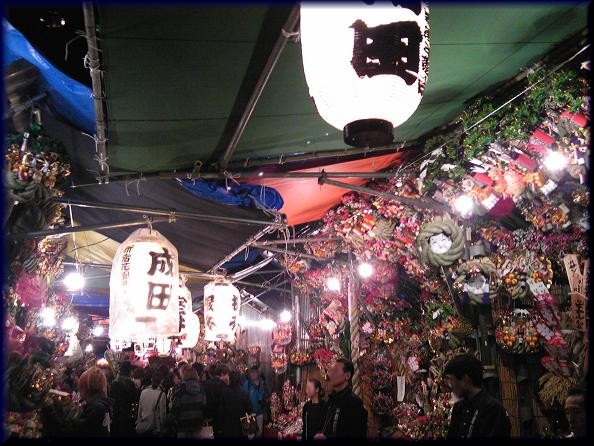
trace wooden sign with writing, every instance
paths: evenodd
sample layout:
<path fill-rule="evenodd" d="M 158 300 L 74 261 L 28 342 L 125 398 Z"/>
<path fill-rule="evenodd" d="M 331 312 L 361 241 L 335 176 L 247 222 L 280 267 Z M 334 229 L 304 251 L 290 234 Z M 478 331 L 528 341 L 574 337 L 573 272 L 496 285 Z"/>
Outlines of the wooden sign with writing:
<path fill-rule="evenodd" d="M 563 260 L 567 275 L 571 291 L 577 291 L 577 288 L 582 279 L 582 275 L 580 270 L 578 257 L 574 254 L 570 254 L 565 256 Z"/>
<path fill-rule="evenodd" d="M 577 292 L 570 293 L 571 299 L 571 311 L 573 328 L 579 331 L 585 332 L 587 327 L 587 301 L 586 297 L 582 294 Z"/>

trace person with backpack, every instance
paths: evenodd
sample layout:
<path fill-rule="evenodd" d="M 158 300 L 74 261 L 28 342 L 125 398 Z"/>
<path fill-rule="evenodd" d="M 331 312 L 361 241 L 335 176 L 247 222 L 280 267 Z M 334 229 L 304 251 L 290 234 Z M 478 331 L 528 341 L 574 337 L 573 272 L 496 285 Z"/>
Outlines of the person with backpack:
<path fill-rule="evenodd" d="M 264 419 L 265 405 L 269 396 L 268 389 L 266 383 L 261 375 L 258 367 L 255 366 L 250 369 L 248 378 L 244 384 L 243 388 L 247 391 L 250 397 L 253 412 L 255 413 L 258 426 L 258 431 L 256 434 L 256 438 L 261 437 L 263 432 Z"/>
<path fill-rule="evenodd" d="M 164 432 L 167 402 L 165 393 L 161 390 L 160 386 L 162 379 L 161 375 L 157 370 L 153 370 L 151 377 L 151 385 L 143 389 L 139 401 L 138 417 L 136 423 L 136 433 L 142 436 L 161 436 Z"/>
<path fill-rule="evenodd" d="M 109 391 L 109 395 L 114 401 L 111 431 L 112 436 L 117 437 L 131 437 L 135 436 L 135 424 L 137 416 L 138 394 L 136 387 L 131 378 L 132 367 L 130 361 L 124 361 L 120 364 L 118 376 L 111 384 Z"/>
<path fill-rule="evenodd" d="M 180 373 L 182 381 L 178 390 L 175 394 L 168 417 L 169 430 L 175 432 L 175 436 L 179 439 L 187 438 L 198 439 L 201 431 L 206 405 L 206 396 L 202 385 L 198 380 L 198 374 L 192 366 L 186 364 L 181 368 Z"/>

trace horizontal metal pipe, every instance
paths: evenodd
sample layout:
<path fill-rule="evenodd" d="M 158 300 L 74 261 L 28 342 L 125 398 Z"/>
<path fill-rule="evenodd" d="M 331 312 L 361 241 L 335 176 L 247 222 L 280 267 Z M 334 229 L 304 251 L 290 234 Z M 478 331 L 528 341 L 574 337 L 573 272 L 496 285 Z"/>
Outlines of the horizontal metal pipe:
<path fill-rule="evenodd" d="M 162 209 L 147 207 L 134 207 L 125 205 L 110 203 L 91 202 L 87 201 L 72 200 L 60 198 L 52 198 L 51 200 L 58 203 L 79 207 L 136 213 L 153 215 L 168 216 L 174 216 L 177 218 L 184 218 L 196 220 L 208 220 L 231 223 L 239 223 L 270 226 L 287 226 L 283 223 L 277 223 L 272 221 L 268 221 L 231 217 L 218 216 L 186 211 L 178 211 L 174 209 Z"/>
<path fill-rule="evenodd" d="M 343 178 L 390 179 L 395 177 L 395 172 L 326 172 L 322 171 L 318 172 L 265 172 L 255 171 L 245 172 L 237 171 L 231 172 L 227 175 L 220 173 L 206 172 L 193 176 L 193 171 L 174 171 L 172 172 L 142 173 L 134 173 L 110 176 L 110 182 L 114 183 L 119 182 L 133 181 L 143 179 L 194 179 L 217 180 L 223 180 L 231 176 L 235 179 L 261 179 L 278 178 L 297 179 L 318 178 L 323 175 L 329 178 Z M 86 184 L 71 185 L 70 188 L 79 188 L 98 185 L 96 183 L 84 183 Z"/>
<path fill-rule="evenodd" d="M 267 245 L 253 244 L 252 246 L 255 248 L 263 249 L 268 251 L 281 253 L 289 255 L 298 256 L 304 258 L 315 260 L 320 262 L 326 260 L 330 260 L 329 258 L 317 257 L 313 255 L 308 254 L 285 249 L 272 247 Z M 338 263 L 347 263 L 342 261 L 336 260 L 332 260 Z"/>
<path fill-rule="evenodd" d="M 268 286 L 260 284 L 242 281 L 239 281 L 235 283 L 237 283 L 242 285 L 249 286 L 276 291 L 289 294 L 291 293 L 290 290 L 285 289 L 272 286 Z"/>
<path fill-rule="evenodd" d="M 331 185 L 349 190 L 355 191 L 369 195 L 375 196 L 389 200 L 397 201 L 410 206 L 413 207 L 429 209 L 442 210 L 443 211 L 447 209 L 444 205 L 434 200 L 425 198 L 417 199 L 413 199 L 406 197 L 404 197 L 389 193 L 377 191 L 373 189 L 361 186 L 354 185 L 329 179 L 323 176 L 318 180 L 321 185 L 326 184 Z"/>
<path fill-rule="evenodd" d="M 334 241 L 338 241 L 343 239 L 339 237 L 311 237 L 309 238 L 297 238 L 285 240 L 269 240 L 263 241 L 258 243 L 258 245 L 263 246 L 283 244 L 288 243 L 286 244 L 301 243 L 315 242 Z"/>
<path fill-rule="evenodd" d="M 147 225 L 147 220 L 145 219 L 114 223 L 108 223 L 93 225 L 87 225 L 38 231 L 32 231 L 30 232 L 11 235 L 9 237 L 14 240 L 31 239 L 57 235 L 75 233 L 89 231 L 96 231 L 98 230 Z M 150 223 L 173 222 L 168 218 L 153 218 Z"/>

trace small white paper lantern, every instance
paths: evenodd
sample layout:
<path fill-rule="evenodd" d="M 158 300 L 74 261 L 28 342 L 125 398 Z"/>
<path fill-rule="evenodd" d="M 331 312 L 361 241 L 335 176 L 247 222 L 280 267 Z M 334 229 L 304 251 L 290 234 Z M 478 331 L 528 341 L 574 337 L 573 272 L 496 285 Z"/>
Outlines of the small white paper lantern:
<path fill-rule="evenodd" d="M 388 144 L 393 140 L 392 129 L 406 121 L 416 110 L 421 100 L 428 77 L 429 53 L 429 12 L 426 2 L 409 2 L 401 6 L 396 2 L 378 2 L 368 5 L 363 2 L 349 2 L 335 5 L 330 3 L 302 2 L 300 13 L 301 40 L 304 71 L 310 94 L 314 100 L 320 116 L 331 125 L 343 131 L 346 144 L 361 147 L 370 147 Z"/>
<path fill-rule="evenodd" d="M 177 249 L 157 231 L 146 228 L 135 230 L 119 247 L 114 258 L 110 281 L 110 293 L 109 334 L 113 345 L 121 345 L 131 341 L 143 341 L 150 338 L 179 332 L 178 290 L 179 284 L 179 270 Z"/>
<path fill-rule="evenodd" d="M 183 284 L 180 284 L 179 299 L 179 324 L 180 328 L 179 335 L 181 343 L 179 346 L 182 348 L 193 348 L 198 343 L 200 331 L 200 323 L 199 318 L 192 310 L 192 298 L 190 290 Z"/>
<path fill-rule="evenodd" d="M 204 291 L 204 310 L 205 340 L 211 342 L 216 341 L 235 342 L 237 333 L 237 321 L 241 304 L 241 299 L 239 290 L 227 281 L 216 281 L 206 284 Z"/>

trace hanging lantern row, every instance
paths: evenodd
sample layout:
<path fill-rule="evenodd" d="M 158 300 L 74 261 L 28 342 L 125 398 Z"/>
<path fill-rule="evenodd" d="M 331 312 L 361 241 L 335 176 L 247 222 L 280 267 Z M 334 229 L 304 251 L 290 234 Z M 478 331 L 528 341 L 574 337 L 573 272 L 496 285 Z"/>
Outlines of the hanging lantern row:
<path fill-rule="evenodd" d="M 321 117 L 331 125 L 344 132 L 345 143 L 359 147 L 370 147 L 386 145 L 393 141 L 393 128 L 402 124 L 415 112 L 422 98 L 428 76 L 429 54 L 429 9 L 425 2 L 412 2 L 400 5 L 395 2 L 347 3 L 337 5 L 313 2 L 302 2 L 300 13 L 300 33 L 304 71 L 310 94 Z"/>

